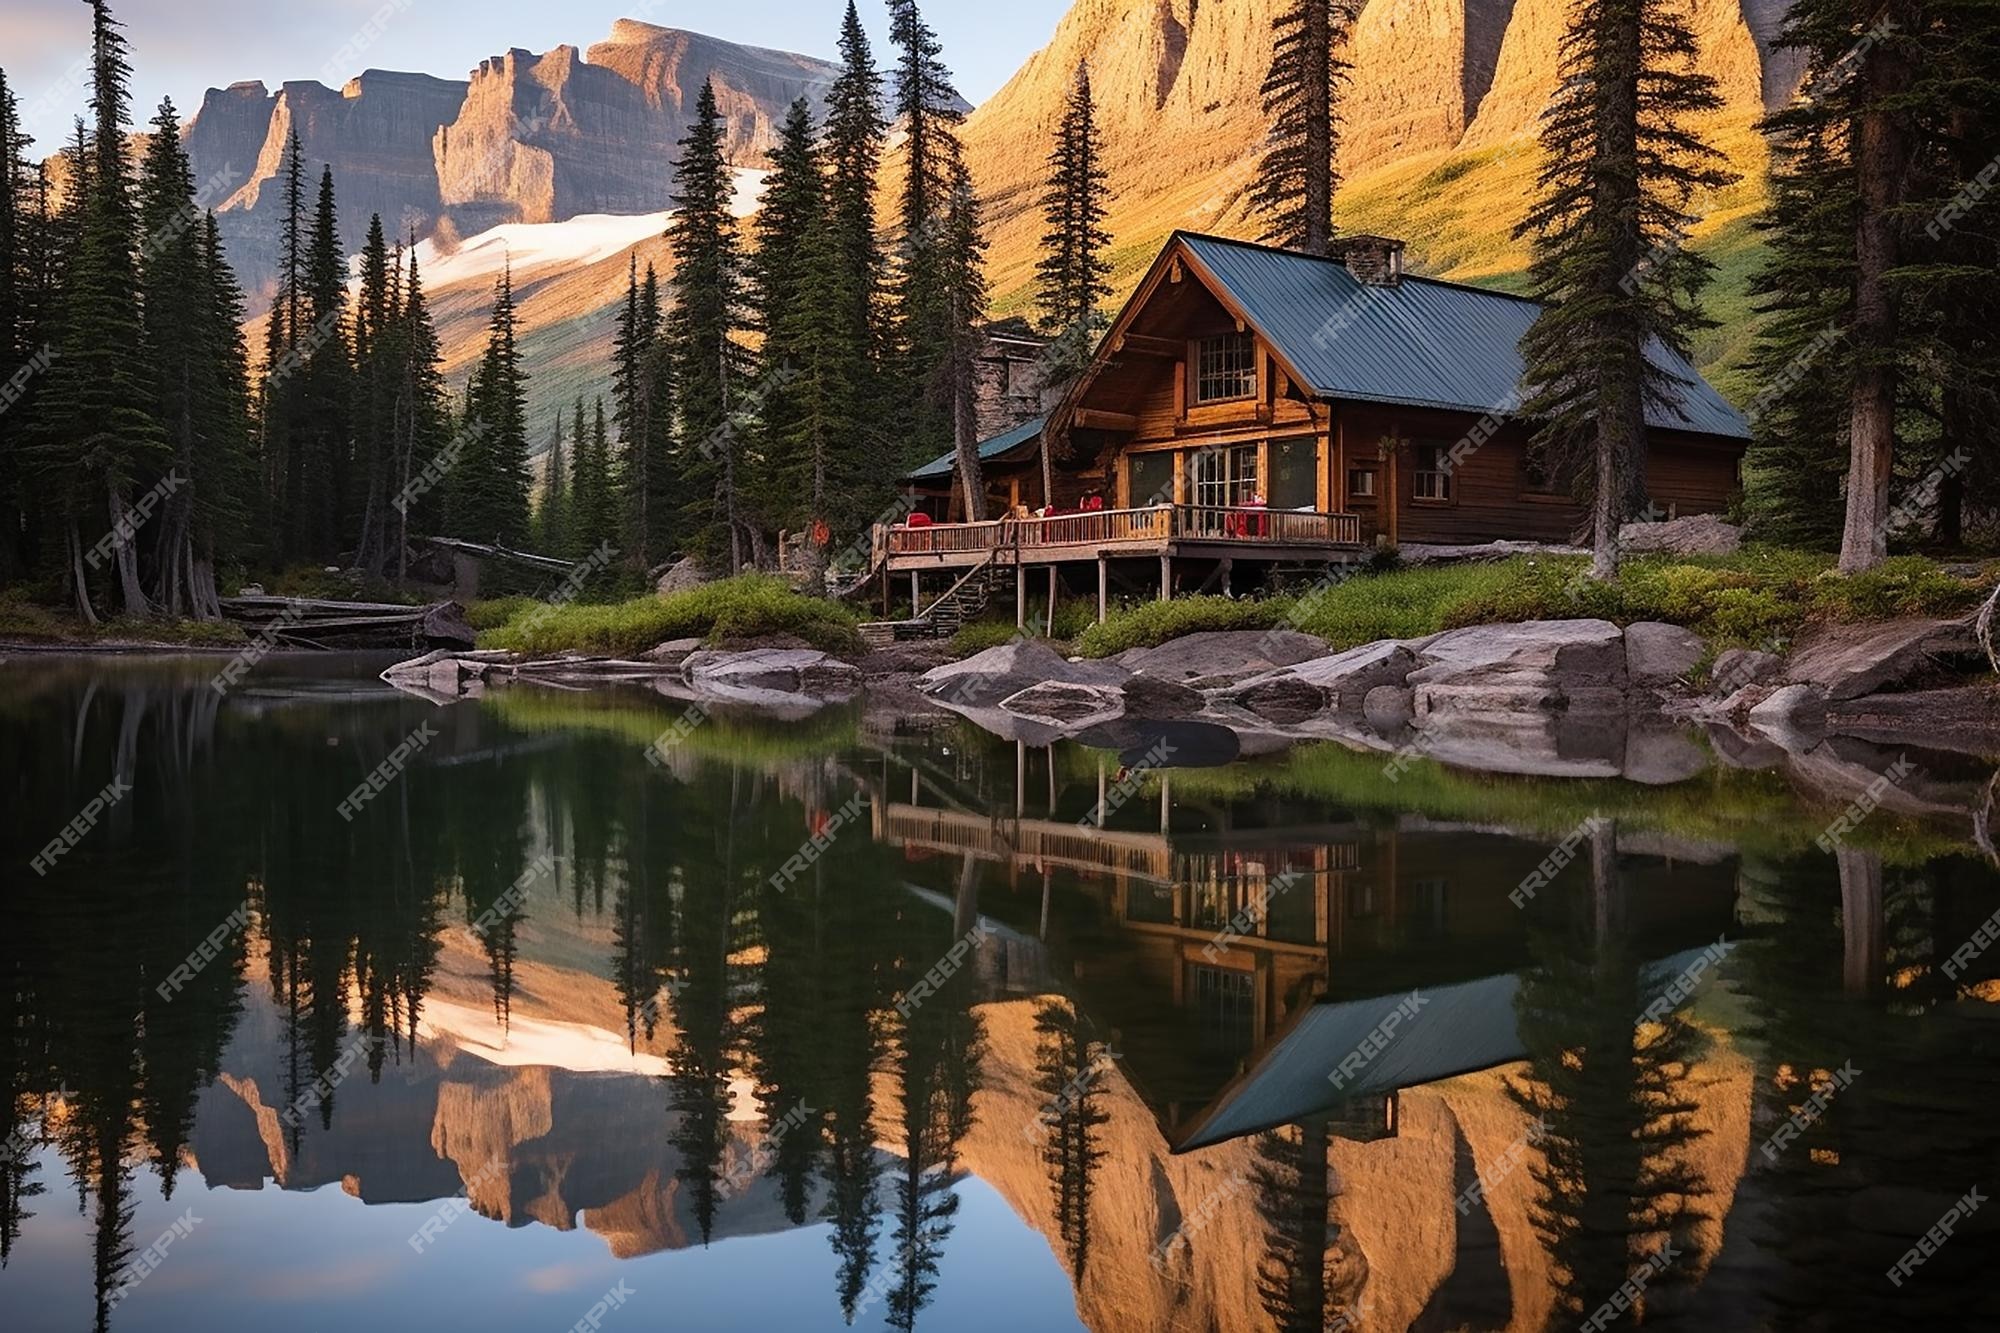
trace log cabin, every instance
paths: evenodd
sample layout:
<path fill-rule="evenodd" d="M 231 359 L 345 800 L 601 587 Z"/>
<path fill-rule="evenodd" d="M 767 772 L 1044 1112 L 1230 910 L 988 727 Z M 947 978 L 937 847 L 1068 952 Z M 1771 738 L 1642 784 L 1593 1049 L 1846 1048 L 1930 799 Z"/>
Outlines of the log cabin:
<path fill-rule="evenodd" d="M 903 478 L 916 518 L 881 534 L 888 570 L 911 573 L 918 607 L 923 572 L 1012 569 L 1021 584 L 1028 566 L 1047 566 L 1052 596 L 1059 571 L 1074 580 L 1095 564 L 1100 615 L 1114 572 L 1129 580 L 1136 566 L 1164 597 L 1193 579 L 1210 588 L 1344 559 L 1370 547 L 1517 540 L 1567 543 L 1584 529 L 1587 514 L 1568 481 L 1539 470 L 1527 447 L 1534 425 L 1519 416 L 1524 368 L 1518 345 L 1541 306 L 1517 295 L 1405 273 L 1402 242 L 1377 236 L 1345 236 L 1328 257 L 1177 231 L 1110 326 L 1081 378 L 1046 414 L 981 444 L 984 522 L 970 522 L 950 454 Z M 1647 487 L 1655 512 L 1670 516 L 1724 510 L 1736 494 L 1749 425 L 1684 358 L 1656 342 L 1647 355 L 1676 381 L 1647 414 Z"/>

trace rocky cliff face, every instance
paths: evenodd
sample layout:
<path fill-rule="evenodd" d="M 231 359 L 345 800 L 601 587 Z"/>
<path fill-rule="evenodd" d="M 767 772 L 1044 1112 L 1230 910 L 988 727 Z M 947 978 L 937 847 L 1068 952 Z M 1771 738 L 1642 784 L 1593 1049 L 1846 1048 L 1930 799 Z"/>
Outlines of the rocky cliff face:
<path fill-rule="evenodd" d="M 702 81 L 711 80 L 728 123 L 727 153 L 738 165 L 762 167 L 788 105 L 801 96 L 818 103 L 835 67 L 810 57 L 744 46 L 623 19 L 585 58 L 571 45 L 539 55 L 519 49 L 482 61 L 466 81 L 371 69 L 337 91 L 311 81 L 286 83 L 274 94 L 258 81 L 210 90 L 183 134 L 198 181 L 227 181 L 203 201 L 218 209 L 233 261 L 254 301 L 268 292 L 275 274 L 283 160 L 290 133 L 298 132 L 309 174 L 331 165 L 336 179 L 343 243 L 358 250 L 372 215 L 379 214 L 392 234 L 427 236 L 445 219 L 463 236 L 506 222 L 550 222 L 590 213 L 645 214 L 669 207 L 674 161 Z"/>

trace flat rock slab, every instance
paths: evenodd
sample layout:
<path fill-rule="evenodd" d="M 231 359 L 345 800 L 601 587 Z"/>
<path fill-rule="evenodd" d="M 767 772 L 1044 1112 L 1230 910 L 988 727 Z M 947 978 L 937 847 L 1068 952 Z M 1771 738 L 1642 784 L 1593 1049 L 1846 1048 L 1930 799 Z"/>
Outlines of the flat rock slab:
<path fill-rule="evenodd" d="M 1684 627 L 1654 622 L 1638 622 L 1625 627 L 1626 667 L 1628 679 L 1634 684 L 1657 686 L 1684 679 L 1701 663 L 1707 652 L 1706 640 Z"/>
<path fill-rule="evenodd" d="M 1793 654 L 1785 671 L 1788 681 L 1818 686 L 1829 700 L 1851 699 L 1895 688 L 1941 670 L 1940 658 L 1975 654 L 1980 650 L 1967 619 L 1908 618 L 1864 626 L 1831 625 L 1816 633 Z"/>
<path fill-rule="evenodd" d="M 1622 689 L 1628 680 L 1623 632 L 1608 620 L 1576 619 L 1475 626 L 1440 634 L 1424 644 L 1418 654 L 1420 665 L 1410 678 L 1410 685 L 1539 685 L 1560 690 L 1588 687 Z"/>
<path fill-rule="evenodd" d="M 1132 674 L 1114 662 L 1070 662 L 1043 643 L 1032 640 L 1014 640 L 983 651 L 961 661 L 938 666 L 922 674 L 920 689 L 941 703 L 961 708 L 990 708 L 1035 685 L 1052 682 L 1118 687 Z"/>
<path fill-rule="evenodd" d="M 1031 720 L 1067 727 L 1085 727 L 1122 716 L 1124 698 L 1121 691 L 1109 687 L 1065 682 L 1045 682 L 1030 687 L 1004 700 L 1000 706 L 1008 713 Z"/>
<path fill-rule="evenodd" d="M 863 684 L 860 669 L 814 649 L 767 648 L 734 653 L 713 651 L 696 652 L 682 663 L 682 671 L 697 689 L 705 687 L 809 694 L 819 697 L 847 697 L 857 692 Z"/>
<path fill-rule="evenodd" d="M 1256 631 L 1219 631 L 1191 634 L 1156 647 L 1127 650 L 1109 660 L 1133 673 L 1179 683 L 1250 676 L 1324 656 L 1330 651 L 1328 643 L 1318 637 L 1287 629 Z"/>
<path fill-rule="evenodd" d="M 1228 695 L 1229 701 L 1279 725 L 1293 725 L 1325 710 L 1359 713 L 1369 692 L 1380 686 L 1402 686 L 1420 660 L 1409 644 L 1395 640 L 1380 640 L 1342 652 L 1315 658 L 1259 675 L 1239 683 Z"/>
<path fill-rule="evenodd" d="M 1830 730 L 1884 744 L 1946 750 L 1985 756 L 2000 755 L 2000 686 L 1986 685 L 1874 695 L 1857 699 L 1831 701 L 1826 710 L 1826 724 Z"/>

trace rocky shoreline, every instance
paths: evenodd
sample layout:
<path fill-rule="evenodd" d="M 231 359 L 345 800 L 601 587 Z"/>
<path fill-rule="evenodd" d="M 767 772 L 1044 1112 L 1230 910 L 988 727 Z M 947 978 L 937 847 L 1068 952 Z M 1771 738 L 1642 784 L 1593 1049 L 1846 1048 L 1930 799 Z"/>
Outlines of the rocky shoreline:
<path fill-rule="evenodd" d="M 2000 690 L 1966 620 L 1911 619 L 1823 628 L 1782 654 L 1731 649 L 1714 657 L 1699 635 L 1670 624 L 1567 620 L 1484 625 L 1335 651 L 1321 639 L 1288 630 L 1201 633 L 1101 660 L 1068 659 L 1042 641 L 1021 638 L 957 661 L 942 660 L 942 644 L 873 655 L 858 665 L 801 645 L 713 650 L 692 639 L 663 644 L 634 660 L 571 655 L 537 660 L 499 652 L 434 652 L 389 668 L 382 679 L 440 704 L 519 684 L 576 691 L 623 683 L 706 706 L 735 706 L 791 720 L 859 700 L 886 722 L 939 713 L 960 716 L 1001 737 L 1039 746 L 1068 738 L 1157 764 L 1217 763 L 1321 739 L 1382 753 L 1392 771 L 1416 756 L 1475 771 L 1548 777 L 1618 778 L 1656 786 L 1690 779 L 1717 762 L 1746 769 L 1781 767 L 1816 789 L 1847 798 L 1877 789 L 1901 749 L 2000 757 Z M 1970 792 L 1925 791 L 1921 773 L 1874 799 L 1916 815 L 1969 808 Z"/>

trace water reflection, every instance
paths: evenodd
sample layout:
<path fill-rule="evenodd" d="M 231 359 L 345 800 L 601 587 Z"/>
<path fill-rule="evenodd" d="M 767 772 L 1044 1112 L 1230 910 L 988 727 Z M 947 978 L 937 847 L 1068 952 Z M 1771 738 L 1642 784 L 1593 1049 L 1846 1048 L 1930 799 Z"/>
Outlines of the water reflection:
<path fill-rule="evenodd" d="M 1994 873 L 1951 831 L 1894 822 L 1832 857 L 1810 848 L 1819 813 L 1751 773 L 1648 793 L 1589 784 L 1379 779 L 1379 759 L 1318 750 L 1266 763 L 1134 775 L 1116 749 L 1017 747 L 960 728 L 895 735 L 848 713 L 777 727 L 722 715 L 649 764 L 641 752 L 681 711 L 651 696 L 508 695 L 436 709 L 373 686 L 371 662 L 274 663 L 225 701 L 202 662 L 14 667 L 0 717 L 10 763 L 0 1170 L 0 1290 L 28 1326 L 170 1326 L 176 1265 L 240 1279 L 261 1262 L 253 1222 L 220 1221 L 151 1263 L 155 1202 L 277 1183 L 255 1214 L 267 1227 L 303 1226 L 305 1192 L 336 1183 L 357 1209 L 412 1204 L 378 1261 L 417 1279 L 430 1258 L 402 1237 L 452 1197 L 509 1228 L 591 1232 L 623 1264 L 686 1250 L 724 1266 L 755 1237 L 817 1236 L 829 1284 L 785 1326 L 1193 1328 L 1574 1328 L 1624 1291 L 1631 1321 L 1874 1327 L 1983 1309 L 1972 1280 L 1992 1242 L 1983 1217 L 1899 1288 L 1880 1275 L 1969 1188 L 1993 1183 L 1996 959 L 1941 966 L 2000 906 Z M 1007 1229 L 1033 1229 L 1066 1280 L 1050 1310 L 1034 1266 L 1008 1259 L 990 1310 L 952 1299 Z M 748 1273 L 700 1326 L 767 1327 L 787 1275 Z M 131 789 L 42 876 L 20 869 L 113 778 Z M 335 807 L 422 723 L 438 737 L 350 822 Z M 247 1323 L 279 1308 L 238 1281 L 209 1318 Z M 14 1262 L 38 1238 L 89 1280 L 87 1302 L 66 1269 Z M 555 1326 L 502 1300 L 481 1322 Z M 68 1240 L 55 1215 L 69 1192 L 86 1225 Z M 409 1298 L 454 1319 L 472 1295 Z"/>

